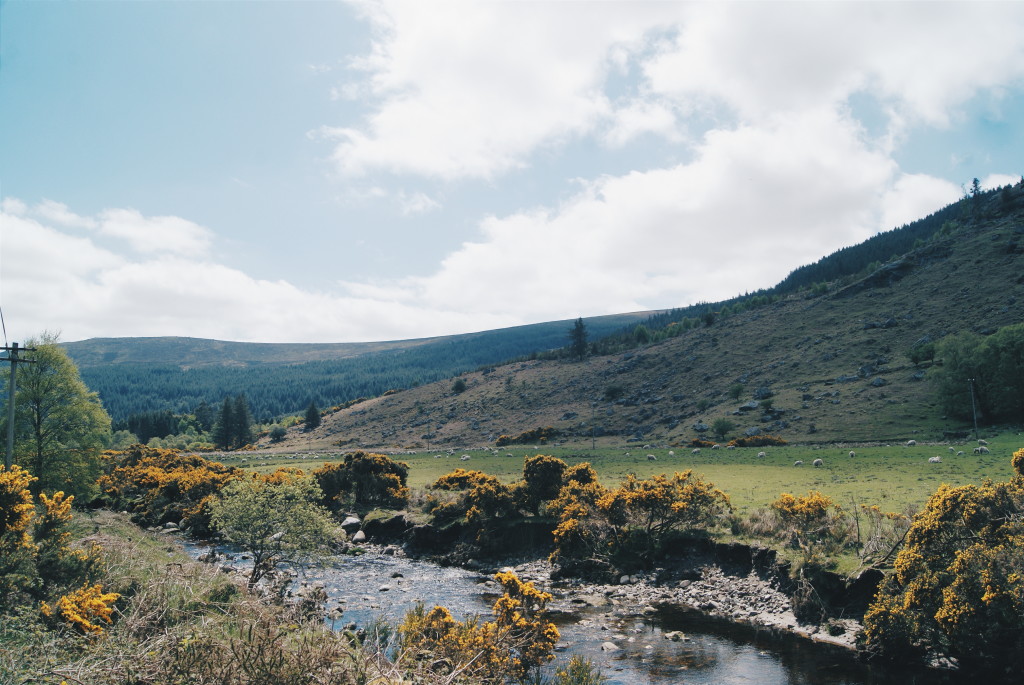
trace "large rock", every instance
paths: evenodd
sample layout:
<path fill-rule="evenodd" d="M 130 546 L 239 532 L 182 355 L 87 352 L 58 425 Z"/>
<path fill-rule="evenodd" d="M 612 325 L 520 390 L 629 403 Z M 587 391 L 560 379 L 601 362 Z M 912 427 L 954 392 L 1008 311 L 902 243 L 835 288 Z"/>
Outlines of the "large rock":
<path fill-rule="evenodd" d="M 360 529 L 362 522 L 357 516 L 347 516 L 340 525 L 347 534 L 351 535 Z"/>

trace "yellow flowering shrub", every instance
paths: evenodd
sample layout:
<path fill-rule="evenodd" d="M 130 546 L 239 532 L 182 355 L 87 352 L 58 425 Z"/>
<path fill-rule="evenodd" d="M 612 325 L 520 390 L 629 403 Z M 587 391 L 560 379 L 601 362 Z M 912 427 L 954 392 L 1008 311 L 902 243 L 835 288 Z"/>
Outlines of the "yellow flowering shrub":
<path fill-rule="evenodd" d="M 114 593 L 104 593 L 101 584 L 85 585 L 77 590 L 58 599 L 55 605 L 51 605 L 46 602 L 41 602 L 41 613 L 48 618 L 58 620 L 87 635 L 102 633 L 103 629 L 99 622 L 112 623 L 113 605 L 121 595 Z"/>
<path fill-rule="evenodd" d="M 1017 475 L 1006 482 L 986 481 L 979 485 L 940 486 L 912 522 L 903 548 L 896 557 L 893 573 L 885 579 L 865 617 L 862 647 L 869 654 L 892 658 L 947 656 L 957 659 L 965 670 L 1010 672 L 1024 670 L 1024 476 Z"/>
<path fill-rule="evenodd" d="M 407 486 L 408 464 L 393 460 L 387 455 L 359 451 L 345 454 L 342 462 L 325 464 L 311 474 L 324 494 L 323 505 L 335 512 L 349 506 L 364 509 L 376 507 L 403 508 L 411 492 Z"/>
<path fill-rule="evenodd" d="M 480 471 L 459 469 L 439 477 L 430 488 L 434 491 L 428 498 L 429 511 L 435 523 L 443 526 L 458 522 L 465 526 L 467 533 L 472 536 L 476 544 L 484 548 L 497 543 L 497 536 L 493 534 L 502 521 L 515 514 L 517 510 L 517 499 L 514 490 L 495 477 Z"/>
<path fill-rule="evenodd" d="M 532 672 L 553 658 L 553 650 L 559 638 L 559 632 L 554 624 L 544 619 L 544 612 L 551 595 L 536 589 L 532 583 L 521 581 L 513 572 L 495 574 L 495 579 L 504 587 L 504 594 L 493 605 L 494 620 L 483 622 L 476 618 L 456 621 L 445 607 L 436 606 L 427 613 L 422 605 L 407 613 L 399 629 L 399 638 L 404 652 L 430 664 L 429 669 L 446 675 L 459 674 L 459 681 L 477 680 L 489 683 L 500 683 L 509 680 L 525 681 Z"/>
<path fill-rule="evenodd" d="M 564 484 L 557 498 L 547 508 L 559 518 L 554 533 L 555 548 L 551 560 L 576 571 L 596 570 L 608 571 L 610 566 L 634 566 L 652 561 L 672 535 L 713 526 L 730 507 L 727 495 L 710 483 L 688 471 L 642 479 L 630 474 L 617 488 L 609 490 L 601 485 L 589 464 L 580 464 L 566 470 Z"/>
<path fill-rule="evenodd" d="M 243 476 L 243 470 L 212 461 L 195 454 L 182 454 L 174 450 L 159 449 L 136 445 L 123 452 L 106 454 L 106 473 L 98 480 L 101 490 L 112 506 L 129 510 L 138 524 L 152 526 L 171 521 L 190 528 L 199 536 L 209 532 L 208 508 L 202 504 L 211 495 L 216 495 L 226 484 Z"/>

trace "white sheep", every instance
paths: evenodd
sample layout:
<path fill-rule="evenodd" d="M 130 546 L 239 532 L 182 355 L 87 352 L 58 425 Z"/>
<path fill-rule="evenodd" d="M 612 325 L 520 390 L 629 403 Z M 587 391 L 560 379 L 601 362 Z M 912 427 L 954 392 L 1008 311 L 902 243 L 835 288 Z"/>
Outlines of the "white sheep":
<path fill-rule="evenodd" d="M 983 439 L 979 439 L 978 442 L 979 445 L 983 446 L 988 445 L 987 441 Z"/>
<path fill-rule="evenodd" d="M 951 454 L 955 454 L 956 451 L 954 447 L 950 446 L 948 449 L 948 450 Z"/>
<path fill-rule="evenodd" d="M 930 457 L 928 460 L 929 463 L 942 463 L 942 460 L 940 456 L 936 455 L 937 456 Z"/>
<path fill-rule="evenodd" d="M 962 451 L 957 451 L 956 454 L 958 456 L 962 456 L 965 454 L 964 451 L 960 450 Z"/>
<path fill-rule="evenodd" d="M 674 450 L 673 452 L 671 449 L 668 453 L 668 456 L 673 457 L 675 456 Z"/>
<path fill-rule="evenodd" d="M 470 455 L 466 454 L 465 454 L 460 457 L 461 462 L 462 461 L 467 461 L 471 459 Z"/>
<path fill-rule="evenodd" d="M 759 458 L 766 458 L 766 452 L 762 451 L 759 451 L 756 456 Z"/>
<path fill-rule="evenodd" d="M 711 447 L 711 449 L 715 450 L 720 448 L 720 445 L 718 444 L 713 444 Z"/>
<path fill-rule="evenodd" d="M 701 451 L 700 448 L 694 448 L 691 453 L 691 454 L 696 455 L 700 454 Z"/>
<path fill-rule="evenodd" d="M 819 467 L 823 466 L 823 460 L 819 458 L 815 459 L 812 463 L 814 467 Z"/>
<path fill-rule="evenodd" d="M 805 463 L 801 460 L 796 460 L 793 465 L 796 466 L 801 466 Z"/>
<path fill-rule="evenodd" d="M 647 454 L 646 457 L 648 461 L 657 461 L 657 459 L 656 455 L 652 454 Z"/>
<path fill-rule="evenodd" d="M 906 446 L 915 446 L 917 445 L 916 440 L 911 439 L 906 442 Z"/>
<path fill-rule="evenodd" d="M 855 451 L 851 450 L 849 453 L 849 457 L 852 458 L 853 458 L 856 456 Z"/>
<path fill-rule="evenodd" d="M 977 455 L 984 454 L 989 454 L 990 450 L 984 446 L 981 446 L 974 448 L 973 452 Z"/>
<path fill-rule="evenodd" d="M 732 444 L 728 445 L 727 445 L 726 449 L 729 450 L 735 449 L 735 445 L 730 445 Z"/>

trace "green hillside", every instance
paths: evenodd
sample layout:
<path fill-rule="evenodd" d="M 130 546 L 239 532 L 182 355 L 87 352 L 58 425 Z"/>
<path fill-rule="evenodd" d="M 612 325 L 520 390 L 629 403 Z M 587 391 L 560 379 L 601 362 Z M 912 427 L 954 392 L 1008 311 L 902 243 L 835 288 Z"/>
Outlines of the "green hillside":
<path fill-rule="evenodd" d="M 112 418 L 118 422 L 133 414 L 169 411 L 176 413 L 192 412 L 202 402 L 217 406 L 227 395 L 245 394 L 255 417 L 264 419 L 301 412 L 312 400 L 324 408 L 362 397 L 372 397 L 392 389 L 407 388 L 452 377 L 458 373 L 567 345 L 571 321 L 559 321 L 474 333 L 424 339 L 371 343 L 297 344 L 242 343 L 188 338 L 104 338 L 64 344 L 87 385 L 99 394 Z M 606 335 L 649 318 L 650 311 L 589 318 L 586 323 L 593 336 Z"/>

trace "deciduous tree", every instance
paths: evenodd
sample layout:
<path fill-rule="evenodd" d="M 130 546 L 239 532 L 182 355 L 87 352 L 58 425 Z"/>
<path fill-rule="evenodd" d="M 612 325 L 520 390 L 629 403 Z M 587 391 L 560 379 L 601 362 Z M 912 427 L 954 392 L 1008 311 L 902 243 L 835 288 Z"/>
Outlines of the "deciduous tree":
<path fill-rule="evenodd" d="M 81 380 L 77 367 L 59 345 L 57 335 L 45 334 L 25 346 L 37 349 L 32 355 L 36 363 L 21 365 L 17 372 L 15 461 L 29 470 L 37 479 L 33 484 L 33 493 L 63 491 L 86 499 L 95 492 L 94 483 L 100 472 L 100 454 L 110 436 L 111 422 L 96 393 L 90 391 Z"/>
<path fill-rule="evenodd" d="M 261 579 L 271 574 L 283 563 L 300 564 L 319 559 L 335 540 L 336 528 L 327 510 L 314 503 L 322 498 L 322 494 L 311 478 L 288 480 L 272 484 L 259 479 L 236 480 L 223 488 L 221 499 L 212 505 L 212 522 L 225 538 L 246 550 L 253 556 L 253 566 L 248 579 L 248 586 L 251 590 Z"/>

